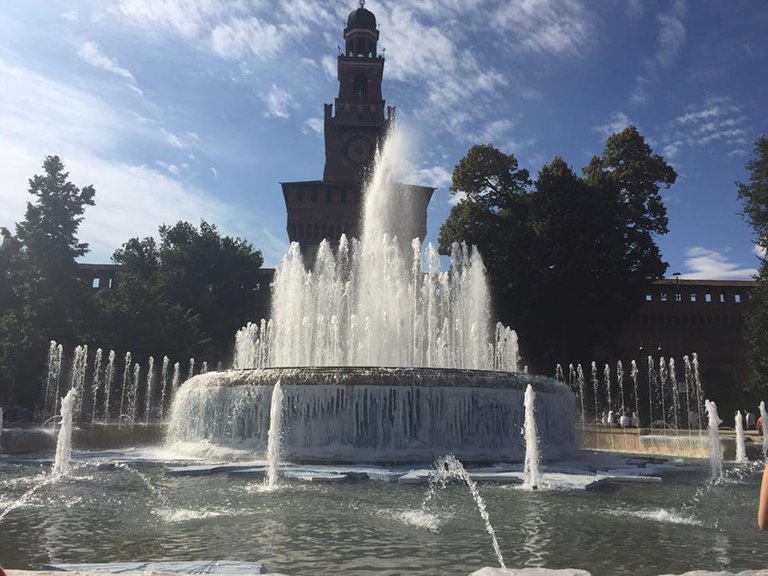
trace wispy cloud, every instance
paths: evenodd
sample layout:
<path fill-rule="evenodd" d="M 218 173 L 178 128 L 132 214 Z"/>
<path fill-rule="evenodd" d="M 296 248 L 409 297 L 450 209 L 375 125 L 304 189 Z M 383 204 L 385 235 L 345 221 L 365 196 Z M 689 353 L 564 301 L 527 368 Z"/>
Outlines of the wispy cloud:
<path fill-rule="evenodd" d="M 583 4 L 574 0 L 524 0 L 520 2 L 503 2 L 493 18 L 494 26 L 501 27 L 507 43 L 514 51 L 539 53 L 562 56 L 583 56 L 595 37 L 593 20 Z"/>
<path fill-rule="evenodd" d="M 733 102 L 730 98 L 722 97 L 710 97 L 702 104 L 694 107 L 690 107 L 682 114 L 672 120 L 667 127 L 665 150 L 672 157 L 685 147 L 706 147 L 717 144 L 727 147 L 729 153 L 747 152 L 750 144 L 750 133 L 747 127 L 747 117 L 741 106 Z"/>
<path fill-rule="evenodd" d="M 480 131 L 467 133 L 465 139 L 471 142 L 492 144 L 496 146 L 500 146 L 502 140 L 506 140 L 514 127 L 514 122 L 509 119 L 498 119 L 486 123 L 480 127 Z"/>
<path fill-rule="evenodd" d="M 445 166 L 439 165 L 425 166 L 412 169 L 405 177 L 407 182 L 412 182 L 436 188 L 447 188 L 451 182 L 451 172 Z"/>
<path fill-rule="evenodd" d="M 629 126 L 635 124 L 624 112 L 613 112 L 610 117 L 607 123 L 602 125 L 595 126 L 591 129 L 601 135 L 604 140 L 614 133 L 620 132 Z"/>
<path fill-rule="evenodd" d="M 656 19 L 658 34 L 655 54 L 645 59 L 642 65 L 643 71 L 637 78 L 631 97 L 632 103 L 640 105 L 647 103 L 649 88 L 658 81 L 663 71 L 672 67 L 677 61 L 687 38 L 685 22 L 687 14 L 687 5 L 686 0 L 674 0 L 666 5 L 668 8 L 667 12 L 659 14 Z"/>
<path fill-rule="evenodd" d="M 61 156 L 73 182 L 80 187 L 92 183 L 96 189 L 96 205 L 88 210 L 80 232 L 81 239 L 91 244 L 92 253 L 87 257 L 93 261 L 106 261 L 116 248 L 133 236 L 155 234 L 160 223 L 183 219 L 195 222 L 203 217 L 221 224 L 223 229 L 237 230 L 242 217 L 237 211 L 198 188 L 172 177 L 185 169 L 185 162 L 164 165 L 159 168 L 134 164 L 116 159 L 122 146 L 131 143 L 138 147 L 157 145 L 157 129 L 151 124 L 142 124 L 91 93 L 60 83 L 36 72 L 4 61 L 0 55 L 0 83 L 4 88 L 0 93 L 0 172 L 4 175 L 0 190 L 0 226 L 11 227 L 23 217 L 28 179 L 34 174 L 39 174 L 45 155 L 56 154 Z M 164 145 L 171 154 L 175 148 L 170 139 Z M 176 137 L 181 143 L 190 136 Z"/>
<path fill-rule="evenodd" d="M 277 26 L 254 17 L 240 19 L 234 19 L 215 27 L 211 33 L 211 45 L 214 52 L 219 56 L 238 59 L 250 57 L 265 59 L 275 56 L 279 51 L 284 40 L 284 36 Z"/>
<path fill-rule="evenodd" d="M 322 135 L 324 132 L 324 120 L 321 118 L 309 118 L 305 120 L 304 125 L 309 131 Z"/>
<path fill-rule="evenodd" d="M 729 250 L 714 250 L 698 246 L 688 248 L 685 261 L 688 271 L 680 277 L 691 279 L 734 280 L 750 280 L 758 271 L 754 268 L 743 268 L 741 263 L 730 261 L 728 254 Z"/>
<path fill-rule="evenodd" d="M 768 250 L 764 247 L 756 244 L 753 249 L 753 253 L 757 256 L 762 259 L 764 259 L 768 258 Z"/>
<path fill-rule="evenodd" d="M 142 91 L 138 88 L 136 80 L 133 74 L 127 69 L 119 65 L 118 61 L 105 55 L 96 43 L 91 41 L 85 41 L 78 50 L 78 56 L 84 61 L 90 65 L 108 72 L 124 79 L 129 88 L 141 95 Z"/>
<path fill-rule="evenodd" d="M 280 88 L 273 83 L 269 90 L 261 95 L 261 97 L 266 106 L 265 116 L 284 119 L 290 117 L 290 111 L 294 109 L 298 109 L 298 105 L 289 92 Z"/>

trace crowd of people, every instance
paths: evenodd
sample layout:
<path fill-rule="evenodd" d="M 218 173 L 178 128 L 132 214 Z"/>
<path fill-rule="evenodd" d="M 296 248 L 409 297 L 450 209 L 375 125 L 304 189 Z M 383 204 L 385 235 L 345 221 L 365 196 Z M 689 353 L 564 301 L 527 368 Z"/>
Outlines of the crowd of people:
<path fill-rule="evenodd" d="M 601 423 L 606 426 L 613 427 L 629 428 L 638 427 L 639 421 L 636 412 L 630 412 L 624 409 L 617 411 L 611 409 L 601 414 Z"/>

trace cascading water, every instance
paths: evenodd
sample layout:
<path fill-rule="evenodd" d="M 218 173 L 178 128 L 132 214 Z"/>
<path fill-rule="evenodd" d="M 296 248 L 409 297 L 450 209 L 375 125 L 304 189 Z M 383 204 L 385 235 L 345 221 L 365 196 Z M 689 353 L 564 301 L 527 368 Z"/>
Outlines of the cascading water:
<path fill-rule="evenodd" d="M 539 455 L 538 436 L 535 415 L 535 393 L 530 383 L 526 388 L 524 401 L 525 413 L 525 425 L 524 430 L 526 453 L 525 451 L 524 470 L 524 486 L 534 490 L 538 488 L 540 484 L 539 467 Z"/>
<path fill-rule="evenodd" d="M 586 420 L 585 395 L 585 378 L 581 364 L 578 364 L 576 369 L 580 400 L 581 416 L 582 428 L 585 424 Z"/>
<path fill-rule="evenodd" d="M 719 426 L 721 422 L 718 416 L 716 403 L 705 399 L 705 407 L 708 417 L 709 442 L 710 446 L 711 480 L 716 483 L 722 476 L 722 456 L 719 432 Z"/>
<path fill-rule="evenodd" d="M 620 404 L 619 403 L 622 412 L 627 410 L 627 407 L 625 403 L 624 382 L 624 371 L 622 362 L 619 360 L 616 367 L 616 378 L 619 386 Z"/>
<path fill-rule="evenodd" d="M 168 376 L 168 372 L 170 361 L 169 357 L 164 355 L 161 370 L 161 394 L 159 412 L 160 419 L 163 420 L 165 416 L 165 412 L 166 398 L 168 394 L 168 387 L 169 383 Z"/>
<path fill-rule="evenodd" d="M 736 445 L 736 462 L 743 463 L 747 461 L 745 443 L 745 439 L 743 423 L 743 416 L 741 412 L 737 410 L 735 414 Z"/>
<path fill-rule="evenodd" d="M 766 410 L 766 406 L 764 401 L 759 402 L 759 409 L 762 427 L 760 431 L 762 435 L 762 450 L 764 459 L 768 458 L 768 433 L 765 432 L 768 428 L 768 410 Z"/>
<path fill-rule="evenodd" d="M 52 475 L 56 477 L 65 476 L 69 471 L 71 467 L 71 448 L 73 421 L 73 416 L 78 394 L 76 389 L 72 388 L 62 400 L 61 405 L 61 427 L 58 436 L 54 463 L 52 471 Z"/>
<path fill-rule="evenodd" d="M 84 395 L 85 381 L 87 367 L 88 347 L 84 345 L 76 347 L 72 365 L 71 384 L 71 388 L 76 390 L 77 402 L 75 405 L 73 417 L 78 421 L 82 411 L 82 404 Z"/>
<path fill-rule="evenodd" d="M 47 374 L 44 402 L 44 415 L 46 420 L 56 415 L 58 411 L 59 391 L 63 353 L 63 346 L 59 344 L 55 341 L 51 341 L 49 346 L 48 359 L 48 376 Z"/>
<path fill-rule="evenodd" d="M 144 422 L 149 422 L 151 417 L 152 399 L 154 384 L 154 359 L 151 355 L 148 360 L 146 384 L 145 401 Z"/>
<path fill-rule="evenodd" d="M 448 452 L 480 461 L 524 457 L 519 431 L 523 424 L 523 396 L 526 384 L 532 384 L 538 393 L 537 416 L 543 418 L 542 451 L 565 452 L 576 447 L 573 427 L 574 397 L 567 387 L 548 378 L 519 374 L 517 336 L 511 329 L 491 323 L 490 294 L 479 252 L 458 243 L 452 247 L 450 269 L 442 273 L 438 253 L 431 245 L 423 252 L 413 220 L 413 203 L 405 188 L 393 182 L 404 159 L 402 140 L 390 134 L 378 158 L 372 178 L 365 192 L 362 239 L 341 237 L 336 247 L 323 240 L 308 270 L 298 245 L 294 243 L 276 272 L 273 290 L 272 319 L 249 324 L 237 333 L 233 372 L 196 374 L 174 396 L 168 436 L 170 441 L 248 442 L 253 449 L 265 449 L 271 388 L 280 379 L 284 396 L 285 456 L 305 459 L 369 461 L 431 459 Z M 195 374 L 191 360 L 189 375 Z"/>
<path fill-rule="evenodd" d="M 92 399 L 91 422 L 95 421 L 97 408 L 97 398 L 98 392 L 101 386 L 101 373 L 102 353 L 102 349 L 98 348 L 95 355 L 91 391 Z"/>
<path fill-rule="evenodd" d="M 115 363 L 116 355 L 113 349 L 109 351 L 108 362 L 105 372 L 104 397 L 104 422 L 107 423 L 110 418 L 110 406 L 111 393 L 114 381 L 115 369 Z"/>
<path fill-rule="evenodd" d="M 477 486 L 459 460 L 452 455 L 447 455 L 437 460 L 430 475 L 430 486 L 428 494 L 422 506 L 423 509 L 434 496 L 439 488 L 443 488 L 451 479 L 459 479 L 466 483 L 476 503 L 487 532 L 491 537 L 493 548 L 501 568 L 506 568 L 499 544 L 488 514 L 484 500 L 480 494 Z"/>
<path fill-rule="evenodd" d="M 121 398 L 119 407 L 118 418 L 121 423 L 125 413 L 126 397 L 130 389 L 130 372 L 132 363 L 131 352 L 127 352 L 125 356 L 121 390 Z"/>
<path fill-rule="evenodd" d="M 639 399 L 638 380 L 639 370 L 635 360 L 631 361 L 630 375 L 633 381 L 633 386 L 635 398 L 635 415 L 637 419 L 636 425 L 640 427 L 639 417 L 640 413 L 639 404 Z"/>
<path fill-rule="evenodd" d="M 270 412 L 270 425 L 268 433 L 267 464 L 267 474 L 265 480 L 265 486 L 271 490 L 277 489 L 280 459 L 280 446 L 281 422 L 283 395 L 280 380 L 273 387 Z"/>
<path fill-rule="evenodd" d="M 596 419 L 600 419 L 600 414 L 598 400 L 599 395 L 598 390 L 598 371 L 596 362 L 593 361 L 591 364 L 591 375 L 594 398 L 594 403 L 595 409 L 594 414 Z"/>

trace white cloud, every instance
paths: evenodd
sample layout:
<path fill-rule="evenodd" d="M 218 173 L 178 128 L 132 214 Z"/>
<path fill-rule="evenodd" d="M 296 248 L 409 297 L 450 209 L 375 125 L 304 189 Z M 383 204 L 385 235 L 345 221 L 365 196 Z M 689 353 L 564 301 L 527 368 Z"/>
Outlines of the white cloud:
<path fill-rule="evenodd" d="M 756 244 L 753 249 L 753 253 L 760 258 L 764 259 L 768 258 L 768 250 L 764 247 Z"/>
<path fill-rule="evenodd" d="M 88 207 L 79 237 L 91 245 L 90 261 L 107 261 L 114 250 L 131 237 L 155 234 L 159 224 L 183 219 L 195 222 L 203 218 L 220 223 L 223 230 L 242 233 L 242 214 L 199 189 L 180 182 L 159 170 L 122 161 L 117 156 L 118 150 L 129 141 L 139 146 L 157 145 L 156 128 L 136 122 L 133 116 L 111 108 L 107 103 L 91 94 L 60 83 L 32 71 L 8 63 L 0 58 L 0 122 L 0 174 L 4 175 L 0 183 L 0 226 L 10 227 L 23 218 L 29 178 L 42 172 L 41 166 L 46 155 L 56 154 L 61 157 L 73 183 L 80 187 L 93 183 L 96 190 L 95 207 Z M 188 164 L 167 165 L 167 171 L 180 173 Z"/>
<path fill-rule="evenodd" d="M 290 111 L 299 107 L 289 92 L 280 88 L 273 83 L 269 90 L 261 96 L 267 108 L 264 116 L 278 118 L 286 118 L 290 117 Z"/>
<path fill-rule="evenodd" d="M 235 11 L 243 5 L 238 2 L 227 2 L 223 0 L 120 0 L 116 10 L 121 16 L 144 27 L 164 29 L 189 38 L 195 37 L 208 27 L 209 23 L 218 19 L 229 10 Z"/>
<path fill-rule="evenodd" d="M 734 103 L 730 98 L 716 97 L 709 97 L 701 105 L 694 107 L 689 107 L 686 112 L 680 115 L 668 123 L 665 138 L 668 146 L 677 153 L 684 147 L 707 147 L 713 144 L 720 144 L 728 148 L 728 154 L 739 152 L 748 148 L 750 143 L 750 133 L 747 127 L 747 118 L 741 106 Z"/>
<path fill-rule="evenodd" d="M 687 35 L 684 21 L 687 15 L 687 0 L 674 0 L 665 5 L 668 9 L 666 13 L 662 13 L 657 16 L 658 33 L 656 51 L 653 56 L 646 58 L 643 63 L 643 71 L 637 78 L 631 98 L 632 103 L 640 105 L 647 103 L 647 93 L 650 86 L 658 81 L 662 71 L 669 69 L 676 63 L 686 41 Z"/>
<path fill-rule="evenodd" d="M 324 119 L 320 118 L 308 118 L 304 123 L 307 128 L 313 132 L 323 135 L 324 131 Z"/>
<path fill-rule="evenodd" d="M 620 132 L 629 126 L 635 124 L 624 112 L 615 112 L 610 115 L 609 121 L 603 125 L 593 127 L 592 130 L 600 134 L 603 138 L 607 138 L 612 134 Z"/>
<path fill-rule="evenodd" d="M 211 33 L 211 47 L 216 54 L 223 57 L 238 59 L 252 57 L 265 60 L 274 56 L 278 53 L 285 39 L 284 35 L 275 25 L 261 20 L 255 17 L 233 19 L 214 28 Z"/>
<path fill-rule="evenodd" d="M 584 5 L 574 0 L 522 0 L 518 2 L 503 2 L 493 18 L 494 25 L 499 25 L 508 44 L 516 51 L 540 53 L 551 55 L 580 56 L 584 54 L 594 38 L 594 24 Z"/>
<path fill-rule="evenodd" d="M 435 26 L 423 21 L 419 12 L 399 3 L 378 17 L 382 29 L 386 30 L 386 41 L 389 49 L 387 63 L 387 78 L 409 84 L 419 94 L 413 99 L 423 104 L 413 113 L 463 139 L 471 128 L 486 120 L 489 102 L 497 100 L 502 89 L 507 83 L 505 77 L 486 60 L 478 61 L 474 53 L 463 49 L 460 44 L 462 39 L 439 22 Z M 323 59 L 324 67 L 336 66 L 333 60 Z"/>
<path fill-rule="evenodd" d="M 214 167 L 210 167 L 211 172 L 215 178 L 218 178 L 218 172 L 216 168 Z"/>
<path fill-rule="evenodd" d="M 471 142 L 492 144 L 498 147 L 500 141 L 508 137 L 509 134 L 514 126 L 514 121 L 507 119 L 498 119 L 486 123 L 478 133 L 466 133 L 465 140 Z"/>
<path fill-rule="evenodd" d="M 182 149 L 186 148 L 186 144 L 181 137 L 177 135 L 170 132 L 163 128 L 161 132 L 165 138 L 166 142 L 175 148 Z"/>
<path fill-rule="evenodd" d="M 137 85 L 136 80 L 132 73 L 127 69 L 120 66 L 117 60 L 109 57 L 102 53 L 98 45 L 90 40 L 83 43 L 78 51 L 78 56 L 84 61 L 94 67 L 104 70 L 124 79 L 130 88 L 139 94 L 143 94 Z"/>
<path fill-rule="evenodd" d="M 436 188 L 447 188 L 451 182 L 451 172 L 443 166 L 439 165 L 435 165 L 412 169 L 406 176 L 405 179 L 408 182 L 416 182 L 421 185 L 430 186 Z"/>
<path fill-rule="evenodd" d="M 702 247 L 692 247 L 687 250 L 685 262 L 688 271 L 680 277 L 688 279 L 735 280 L 749 280 L 758 272 L 753 268 L 739 268 L 741 264 L 730 261 L 727 250 L 713 250 Z"/>

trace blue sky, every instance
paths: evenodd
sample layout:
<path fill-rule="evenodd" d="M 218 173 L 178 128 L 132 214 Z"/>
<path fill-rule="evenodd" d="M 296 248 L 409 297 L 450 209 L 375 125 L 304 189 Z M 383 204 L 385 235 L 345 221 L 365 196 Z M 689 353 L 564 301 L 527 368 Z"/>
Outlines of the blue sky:
<path fill-rule="evenodd" d="M 84 261 L 103 262 L 129 237 L 155 235 L 159 224 L 206 219 L 230 234 L 246 237 L 265 253 L 265 265 L 276 265 L 287 249 L 286 216 L 279 181 L 320 179 L 323 170 L 322 105 L 336 96 L 335 62 L 347 15 L 358 3 L 311 0 L 0 0 L 0 226 L 10 226 L 23 217 L 29 177 L 39 172 L 45 155 L 60 154 L 76 185 L 95 184 L 96 206 L 88 210 L 80 235 L 93 249 Z M 759 134 L 768 133 L 768 3 L 752 0 L 484 0 L 369 0 L 366 5 L 377 17 L 386 57 L 384 95 L 415 142 L 409 182 L 439 187 L 429 209 L 429 239 L 434 240 L 451 207 L 448 189 L 452 167 L 473 143 L 488 143 L 513 154 L 534 176 L 543 163 L 560 154 L 577 172 L 601 149 L 607 135 L 632 123 L 679 172 L 678 182 L 665 193 L 671 232 L 658 240 L 672 271 L 694 278 L 749 278 L 758 264 L 752 233 L 740 218 L 734 181 L 747 179 L 744 165 Z"/>

